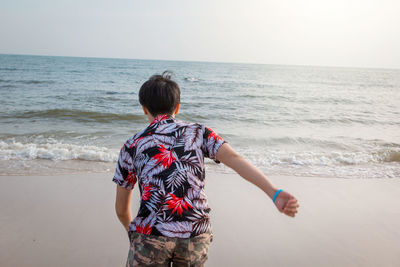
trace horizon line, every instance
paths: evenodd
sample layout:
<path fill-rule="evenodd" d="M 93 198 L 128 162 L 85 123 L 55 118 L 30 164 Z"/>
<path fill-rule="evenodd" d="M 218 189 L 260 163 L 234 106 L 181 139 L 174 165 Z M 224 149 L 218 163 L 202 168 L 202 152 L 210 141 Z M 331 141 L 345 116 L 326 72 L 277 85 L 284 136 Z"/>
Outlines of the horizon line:
<path fill-rule="evenodd" d="M 35 54 L 24 54 L 4 53 L 0 52 L 0 55 L 23 56 L 61 57 L 78 58 L 108 59 L 136 60 L 149 61 L 161 61 L 180 62 L 203 63 L 231 64 L 256 65 L 284 66 L 301 67 L 312 67 L 333 68 L 356 69 L 370 69 L 393 70 L 400 70 L 400 67 L 371 67 L 349 66 L 321 65 L 299 64 L 288 64 L 270 63 L 248 62 L 223 61 L 194 60 L 165 59 L 145 59 L 141 58 L 119 57 L 111 57 L 89 56 L 71 56 L 57 55 Z"/>

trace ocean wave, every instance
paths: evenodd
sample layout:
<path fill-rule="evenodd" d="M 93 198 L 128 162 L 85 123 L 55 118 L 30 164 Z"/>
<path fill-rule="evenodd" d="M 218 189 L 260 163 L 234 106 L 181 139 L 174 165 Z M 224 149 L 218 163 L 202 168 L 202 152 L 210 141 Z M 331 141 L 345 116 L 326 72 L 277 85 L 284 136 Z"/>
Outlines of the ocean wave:
<path fill-rule="evenodd" d="M 142 115 L 128 114 L 123 114 L 109 113 L 90 111 L 71 109 L 49 109 L 47 110 L 43 110 L 22 112 L 18 113 L 5 114 L 0 117 L 5 118 L 35 119 L 42 118 L 50 118 L 66 120 L 74 120 L 80 122 L 90 122 L 109 123 L 117 121 L 132 121 L 143 120 L 144 117 Z"/>
<path fill-rule="evenodd" d="M 184 80 L 190 82 L 198 82 L 201 80 L 195 77 L 185 77 Z"/>
<path fill-rule="evenodd" d="M 17 86 L 13 85 L 8 84 L 4 85 L 0 85 L 0 88 L 14 88 Z"/>
<path fill-rule="evenodd" d="M 234 97 L 241 99 L 243 98 L 258 99 L 262 99 L 266 97 L 264 95 L 250 94 L 241 94 L 239 95 Z"/>
<path fill-rule="evenodd" d="M 273 152 L 269 155 L 269 161 L 270 165 L 279 164 L 283 164 L 307 166 L 329 166 L 352 165 L 362 165 L 372 163 L 396 163 L 400 162 L 400 151 L 392 149 L 382 149 L 377 151 L 355 152 L 343 152 L 339 151 L 329 152 L 301 152 L 284 154 Z"/>
<path fill-rule="evenodd" d="M 389 162 L 399 162 L 400 164 L 400 150 L 398 151 L 387 151 L 383 153 L 384 155 L 384 161 Z"/>
<path fill-rule="evenodd" d="M 16 142 L 8 143 L 0 141 L 0 160 L 32 160 L 36 159 L 59 160 L 82 160 L 104 162 L 113 162 L 117 160 L 118 156 L 118 151 L 103 147 L 84 145 L 80 145 L 57 143 L 49 143 L 41 144 Z"/>
<path fill-rule="evenodd" d="M 345 117 L 341 117 L 339 116 L 335 118 L 301 118 L 297 119 L 286 118 L 283 116 L 280 118 L 273 118 L 262 121 L 263 124 L 268 125 L 294 125 L 302 124 L 325 125 L 352 125 L 356 124 L 365 125 L 396 125 L 399 123 L 394 120 L 388 121 L 376 119 L 364 118 L 359 119 L 355 118 Z M 281 115 L 294 116 L 290 113 L 283 114 Z"/>
<path fill-rule="evenodd" d="M 280 150 L 276 150 L 264 151 L 260 153 L 253 149 L 237 148 L 237 151 L 259 167 L 273 166 L 302 167 L 318 167 L 362 166 L 370 164 L 385 164 L 387 163 L 400 164 L 400 149 L 396 148 L 384 148 L 373 151 L 355 151 L 351 152 L 337 151 L 301 151 L 295 152 Z M 47 142 L 39 143 L 34 142 L 0 141 L 0 160 L 11 160 L 16 159 L 29 160 L 38 159 L 61 160 L 83 160 L 103 162 L 112 162 L 117 160 L 118 154 L 118 150 L 94 145 L 88 145 L 70 144 L 59 142 L 51 137 Z"/>
<path fill-rule="evenodd" d="M 5 68 L 0 68 L 0 71 L 4 71 L 2 70 L 7 71 L 14 71 L 19 69 L 15 68 L 11 68 L 3 67 Z"/>
<path fill-rule="evenodd" d="M 14 83 L 31 84 L 51 84 L 55 83 L 55 81 L 49 80 L 8 80 L 0 79 L 0 83 Z"/>
<path fill-rule="evenodd" d="M 360 145 L 359 142 L 363 142 L 359 139 L 357 144 L 353 144 L 352 142 L 345 142 L 341 140 L 306 137 L 294 137 L 290 136 L 274 137 L 270 137 L 260 136 L 258 137 L 252 137 L 251 142 L 252 146 L 257 146 L 269 148 L 276 147 L 288 147 L 299 148 L 297 147 L 306 148 L 312 148 L 325 151 L 326 149 L 333 150 L 337 150 L 341 151 L 354 150 Z M 228 137 L 232 140 L 236 146 L 241 146 L 247 142 L 249 138 L 235 134 L 231 134 L 222 132 L 221 135 Z"/>
<path fill-rule="evenodd" d="M 51 84 L 55 83 L 55 81 L 47 80 L 15 80 L 17 81 L 13 81 L 17 83 L 28 84 Z"/>
<path fill-rule="evenodd" d="M 207 120 L 207 116 L 202 115 L 199 113 L 193 113 L 183 112 L 179 114 L 179 120 L 188 121 L 202 121 Z"/>

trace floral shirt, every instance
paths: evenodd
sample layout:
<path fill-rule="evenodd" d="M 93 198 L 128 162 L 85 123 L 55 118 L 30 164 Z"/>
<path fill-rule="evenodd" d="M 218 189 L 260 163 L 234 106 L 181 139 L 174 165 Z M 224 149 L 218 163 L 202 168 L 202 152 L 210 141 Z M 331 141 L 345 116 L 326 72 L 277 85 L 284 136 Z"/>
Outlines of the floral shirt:
<path fill-rule="evenodd" d="M 217 162 L 216 155 L 219 148 L 224 142 L 214 131 L 200 124 L 183 122 L 166 115 L 160 115 L 144 130 L 127 140 L 121 149 L 113 181 L 124 188 L 132 189 L 137 181 L 141 195 L 141 201 L 138 213 L 129 226 L 130 231 L 151 235 L 185 238 L 196 236 L 211 230 L 210 223 L 209 208 L 206 195 L 204 191 L 205 179 L 204 157 L 209 157 Z"/>

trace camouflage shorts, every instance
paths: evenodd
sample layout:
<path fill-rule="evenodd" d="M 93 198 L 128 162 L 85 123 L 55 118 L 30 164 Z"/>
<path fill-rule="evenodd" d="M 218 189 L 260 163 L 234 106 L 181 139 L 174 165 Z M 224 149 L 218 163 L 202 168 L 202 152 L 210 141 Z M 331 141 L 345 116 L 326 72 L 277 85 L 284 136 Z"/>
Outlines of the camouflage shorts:
<path fill-rule="evenodd" d="M 208 249 L 213 238 L 212 233 L 206 233 L 190 238 L 173 238 L 161 236 L 154 236 L 133 232 L 129 232 L 130 246 L 126 267 L 135 266 L 186 266 L 199 267 L 203 266 L 207 259 Z"/>

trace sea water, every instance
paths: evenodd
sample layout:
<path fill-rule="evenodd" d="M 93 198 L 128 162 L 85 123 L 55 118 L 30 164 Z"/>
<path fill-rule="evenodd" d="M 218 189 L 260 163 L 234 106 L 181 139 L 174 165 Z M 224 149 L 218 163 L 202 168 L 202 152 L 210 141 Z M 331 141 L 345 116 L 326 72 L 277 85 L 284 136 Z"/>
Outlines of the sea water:
<path fill-rule="evenodd" d="M 181 109 L 176 119 L 201 123 L 211 127 L 247 159 L 263 170 L 265 174 L 354 178 L 400 178 L 400 70 L 248 64 L 116 59 L 12 55 L 0 55 L 0 167 L 2 175 L 67 173 L 74 172 L 101 172 L 113 170 L 122 144 L 131 136 L 148 125 L 138 100 L 138 92 L 142 83 L 152 75 L 168 70 L 175 72 L 173 78 L 181 86 Z M 226 167 L 207 161 L 207 169 L 214 171 L 229 171 Z"/>

